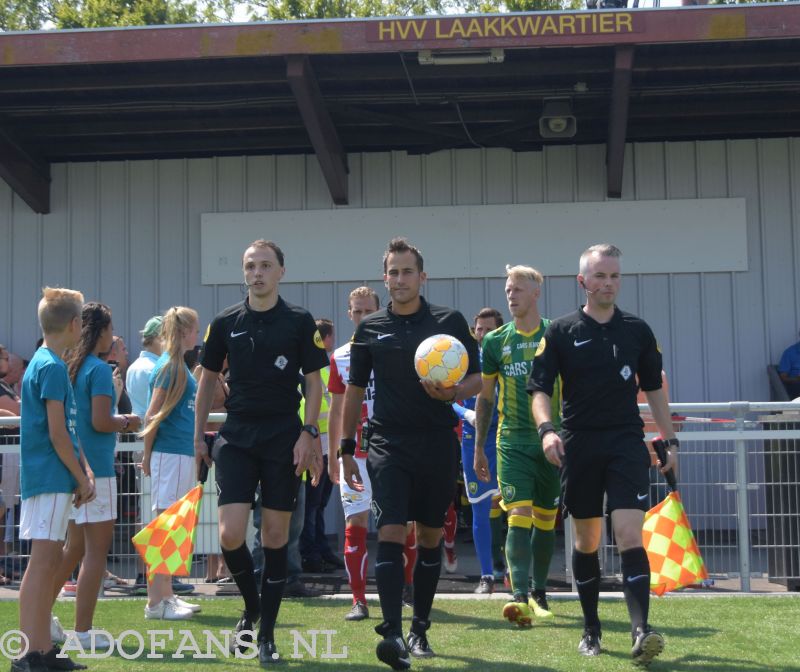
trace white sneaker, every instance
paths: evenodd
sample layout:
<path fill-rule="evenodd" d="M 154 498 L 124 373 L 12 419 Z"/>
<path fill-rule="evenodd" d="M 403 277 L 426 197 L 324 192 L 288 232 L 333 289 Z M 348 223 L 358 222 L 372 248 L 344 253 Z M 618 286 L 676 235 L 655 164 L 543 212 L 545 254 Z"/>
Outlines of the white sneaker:
<path fill-rule="evenodd" d="M 62 645 L 66 640 L 66 636 L 63 628 L 58 618 L 51 615 L 50 630 L 51 640 L 53 644 Z"/>
<path fill-rule="evenodd" d="M 173 596 L 170 600 L 174 602 L 177 606 L 184 609 L 188 609 L 194 613 L 199 613 L 201 610 L 201 605 L 195 604 L 190 603 L 183 600 L 177 596 Z"/>
<path fill-rule="evenodd" d="M 144 615 L 146 619 L 179 620 L 191 619 L 194 613 L 189 609 L 178 606 L 175 602 L 170 599 L 164 599 L 152 608 L 146 605 L 144 611 Z"/>
<path fill-rule="evenodd" d="M 115 643 L 105 634 L 99 631 L 94 633 L 94 641 L 92 641 L 92 630 L 85 632 L 76 631 L 75 634 L 85 652 L 105 651 L 111 648 Z"/>

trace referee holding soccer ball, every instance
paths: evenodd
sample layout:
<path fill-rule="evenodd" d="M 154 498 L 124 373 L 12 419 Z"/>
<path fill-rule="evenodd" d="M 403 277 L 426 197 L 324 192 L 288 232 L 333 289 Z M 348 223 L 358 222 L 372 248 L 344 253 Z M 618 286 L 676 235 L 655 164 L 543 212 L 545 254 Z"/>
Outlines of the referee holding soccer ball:
<path fill-rule="evenodd" d="M 387 307 L 365 317 L 357 328 L 352 342 L 350 376 L 345 393 L 340 451 L 344 477 L 350 487 L 359 491 L 361 478 L 354 458 L 356 429 L 360 419 L 365 389 L 374 371 L 375 396 L 373 417 L 361 437 L 368 446 L 367 466 L 373 490 L 372 508 L 378 529 L 378 545 L 375 574 L 384 621 L 375 629 L 384 639 L 377 645 L 376 656 L 396 671 L 411 667 L 410 656 L 433 657 L 426 633 L 430 625 L 429 617 L 441 569 L 441 530 L 449 504 L 453 500 L 458 472 L 459 444 L 454 430 L 458 420 L 450 404 L 476 395 L 481 386 L 478 347 L 461 312 L 429 304 L 419 294 L 426 277 L 421 253 L 404 239 L 392 239 L 383 257 L 384 277 L 391 299 Z M 438 333 L 456 337 L 467 349 L 469 364 L 466 377 L 458 386 L 450 387 L 419 380 L 414 367 L 414 353 L 423 340 Z M 406 522 L 416 521 L 418 557 L 414 573 L 414 616 L 406 645 L 402 631 L 403 549 L 406 536 Z"/>

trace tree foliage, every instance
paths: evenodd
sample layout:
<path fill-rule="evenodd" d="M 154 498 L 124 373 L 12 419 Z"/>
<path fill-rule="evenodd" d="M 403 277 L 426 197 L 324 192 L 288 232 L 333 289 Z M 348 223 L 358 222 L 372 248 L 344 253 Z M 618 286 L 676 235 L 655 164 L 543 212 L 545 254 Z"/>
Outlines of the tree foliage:
<path fill-rule="evenodd" d="M 196 23 L 200 19 L 195 2 L 182 2 L 176 0 L 60 0 L 54 3 L 54 22 L 58 28 L 89 28 L 111 26 L 131 26 Z"/>
<path fill-rule="evenodd" d="M 61 29 L 176 24 L 194 23 L 218 19 L 215 7 L 209 4 L 199 7 L 194 0 L 0 0 L 0 30 L 37 30 L 45 28 L 56 28 Z"/>
<path fill-rule="evenodd" d="M 569 9 L 582 7 L 582 0 L 250 0 L 247 4 L 248 17 L 252 20 L 322 19 L 329 18 L 350 18 L 384 16 L 417 16 L 431 14 L 464 14 Z"/>

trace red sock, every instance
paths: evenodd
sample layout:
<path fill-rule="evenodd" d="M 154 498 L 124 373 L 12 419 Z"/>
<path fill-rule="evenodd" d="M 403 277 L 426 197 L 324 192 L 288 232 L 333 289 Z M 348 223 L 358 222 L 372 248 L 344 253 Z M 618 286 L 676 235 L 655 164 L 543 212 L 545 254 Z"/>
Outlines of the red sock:
<path fill-rule="evenodd" d="M 365 591 L 366 587 L 367 549 L 366 539 L 367 535 L 367 528 L 356 526 L 347 526 L 345 531 L 344 560 L 349 581 L 353 595 L 353 602 L 360 601 L 366 603 Z"/>
<path fill-rule="evenodd" d="M 404 568 L 405 584 L 409 585 L 413 584 L 413 577 L 417 556 L 417 549 L 415 528 L 413 526 L 407 536 L 403 553 L 404 561 Z"/>
<path fill-rule="evenodd" d="M 443 528 L 443 533 L 445 546 L 449 548 L 453 546 L 455 540 L 457 528 L 457 518 L 454 504 L 451 503 L 450 507 L 448 509 Z"/>

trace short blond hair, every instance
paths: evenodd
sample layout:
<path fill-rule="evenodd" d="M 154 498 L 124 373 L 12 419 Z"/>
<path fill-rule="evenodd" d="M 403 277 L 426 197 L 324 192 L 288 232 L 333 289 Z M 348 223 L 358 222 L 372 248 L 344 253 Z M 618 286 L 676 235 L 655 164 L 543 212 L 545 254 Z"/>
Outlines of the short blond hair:
<path fill-rule="evenodd" d="M 585 276 L 588 272 L 590 258 L 594 256 L 600 257 L 621 258 L 622 254 L 621 250 L 617 247 L 611 244 L 604 243 L 594 245 L 586 249 L 581 255 L 579 261 L 579 273 Z"/>
<path fill-rule="evenodd" d="M 42 291 L 42 298 L 38 305 L 38 319 L 44 335 L 62 333 L 76 317 L 80 320 L 84 299 L 83 294 L 75 290 L 60 288 L 45 287 Z"/>
<path fill-rule="evenodd" d="M 365 286 L 360 286 L 351 291 L 348 298 L 348 309 L 352 308 L 352 300 L 355 298 L 370 298 L 374 301 L 376 309 L 380 308 L 380 299 L 376 291 L 369 287 Z"/>
<path fill-rule="evenodd" d="M 506 265 L 506 277 L 514 279 L 524 279 L 532 281 L 536 283 L 540 286 L 543 284 L 543 275 L 536 269 L 532 267 L 523 265 Z"/>

